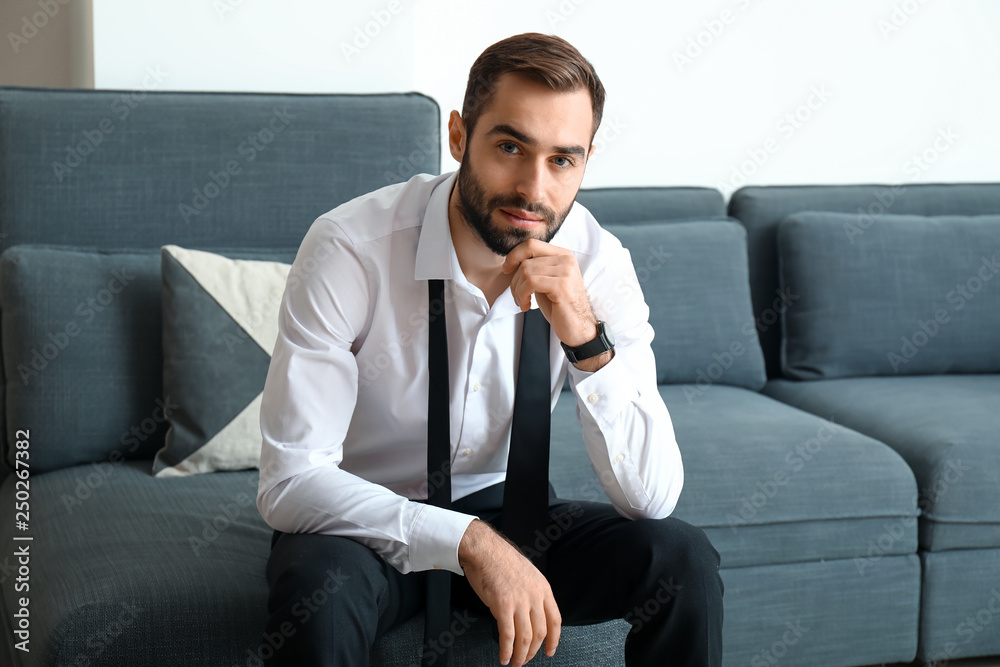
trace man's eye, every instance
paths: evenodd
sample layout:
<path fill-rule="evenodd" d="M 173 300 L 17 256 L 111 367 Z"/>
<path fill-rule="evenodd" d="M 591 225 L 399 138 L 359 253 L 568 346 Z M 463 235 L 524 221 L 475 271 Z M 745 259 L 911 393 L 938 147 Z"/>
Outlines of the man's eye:
<path fill-rule="evenodd" d="M 560 156 L 553 159 L 556 161 L 557 166 L 564 168 L 569 168 L 573 166 L 573 162 L 571 158 Z"/>
<path fill-rule="evenodd" d="M 517 145 L 511 142 L 504 142 L 500 144 L 500 149 L 504 152 L 508 154 L 512 154 L 516 153 L 518 149 Z"/>

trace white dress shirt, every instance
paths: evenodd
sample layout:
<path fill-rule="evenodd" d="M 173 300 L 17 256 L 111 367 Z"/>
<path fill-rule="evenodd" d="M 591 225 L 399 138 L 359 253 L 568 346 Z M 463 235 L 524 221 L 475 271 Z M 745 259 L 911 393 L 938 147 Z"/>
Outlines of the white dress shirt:
<path fill-rule="evenodd" d="M 279 331 L 263 392 L 260 421 L 263 438 L 257 506 L 268 525 L 284 532 L 311 532 L 350 537 L 374 550 L 401 572 L 443 568 L 461 575 L 457 548 L 473 516 L 416 502 L 427 498 L 428 279 L 444 279 L 450 379 L 452 490 L 454 500 L 505 480 L 520 337 L 519 311 L 508 288 L 490 308 L 481 290 L 465 279 L 451 240 L 447 208 L 456 173 L 438 176 L 420 175 L 347 202 L 318 218 L 307 232 L 292 267 L 279 311 Z M 615 356 L 597 372 L 583 372 L 568 362 L 553 331 L 550 338 L 551 394 L 554 408 L 568 371 L 589 458 L 617 512 L 628 518 L 665 517 L 673 511 L 683 484 L 682 463 L 669 414 L 657 390 L 648 313 L 628 251 L 577 202 L 550 243 L 574 252 L 597 318 L 608 322 L 616 340 Z"/>

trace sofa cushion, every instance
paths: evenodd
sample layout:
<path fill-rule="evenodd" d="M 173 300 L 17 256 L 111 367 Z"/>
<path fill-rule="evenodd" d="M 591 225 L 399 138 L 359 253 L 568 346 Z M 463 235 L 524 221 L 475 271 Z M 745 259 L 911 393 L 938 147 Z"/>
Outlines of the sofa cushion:
<path fill-rule="evenodd" d="M 274 261 L 233 259 L 218 254 L 167 245 L 162 249 L 164 398 L 173 409 L 167 416 L 171 425 L 165 437 L 165 443 L 154 459 L 154 473 L 158 476 L 178 476 L 222 470 L 237 470 L 258 467 L 262 435 L 259 428 L 261 394 L 278 331 L 278 311 L 291 264 Z"/>
<path fill-rule="evenodd" d="M 967 217 L 957 216 L 929 217 L 886 215 L 867 227 L 859 227 L 855 215 L 823 212 L 802 212 L 788 217 L 779 227 L 778 240 L 782 288 L 797 296 L 794 304 L 783 312 L 782 369 L 787 378 L 807 380 L 856 376 L 1000 372 L 1000 350 L 996 333 L 1000 328 L 1000 215 Z"/>
<path fill-rule="evenodd" d="M 233 92 L 80 90 L 0 87 L 0 230 L 7 246 L 28 243 L 156 248 L 171 242 L 190 247 L 240 246 L 267 248 L 296 246 L 317 216 L 352 198 L 421 173 L 440 173 L 440 110 L 435 100 L 418 93 L 354 94 L 284 94 Z"/>
<path fill-rule="evenodd" d="M 722 557 L 723 568 L 829 559 L 854 559 L 858 576 L 864 576 L 884 556 L 916 553 L 916 484 L 912 473 L 900 455 L 884 444 L 849 428 L 748 390 L 716 385 L 692 402 L 682 386 L 664 384 L 659 390 L 669 411 L 683 460 L 685 481 L 674 516 L 703 528 Z M 560 497 L 608 502 L 587 458 L 572 396 L 562 395 L 553 413 L 550 478 Z M 884 544 L 873 553 L 869 550 L 882 539 Z"/>
<path fill-rule="evenodd" d="M 0 301 L 5 382 L 7 441 L 12 443 L 16 429 L 31 429 L 31 474 L 112 457 L 116 459 L 151 458 L 161 443 L 167 427 L 162 396 L 159 252 L 73 249 L 55 246 L 18 245 L 7 249 L 0 258 Z M 12 447 L 7 455 L 13 466 Z"/>
<path fill-rule="evenodd" d="M 838 423 L 882 441 L 899 453 L 913 471 L 919 491 L 917 502 L 921 510 L 920 543 L 922 549 L 940 551 L 951 549 L 1000 547 L 1000 518 L 995 510 L 1000 504 L 1000 424 L 997 408 L 1000 404 L 1000 375 L 938 375 L 932 376 L 853 378 L 805 382 L 774 379 L 763 390 L 770 396 L 806 411 L 835 419 Z"/>
<path fill-rule="evenodd" d="M 1000 210 L 1000 183 L 949 183 L 945 184 L 892 184 L 771 186 L 749 186 L 741 188 L 732 194 L 728 206 L 729 215 L 740 220 L 747 227 L 751 290 L 755 314 L 761 323 L 760 336 L 769 377 L 780 377 L 780 343 L 782 336 L 779 312 L 788 305 L 789 297 L 780 291 L 776 236 L 779 223 L 792 214 L 803 211 L 834 211 L 852 215 L 859 227 L 874 225 L 888 213 L 926 216 L 999 214 Z"/>
<path fill-rule="evenodd" d="M 694 389 L 716 383 L 758 389 L 766 382 L 762 355 L 753 321 L 748 280 L 745 229 L 735 221 L 704 220 L 696 221 L 604 226 L 629 250 L 645 300 L 650 309 L 649 320 L 655 333 L 652 343 L 658 383 L 688 383 Z"/>

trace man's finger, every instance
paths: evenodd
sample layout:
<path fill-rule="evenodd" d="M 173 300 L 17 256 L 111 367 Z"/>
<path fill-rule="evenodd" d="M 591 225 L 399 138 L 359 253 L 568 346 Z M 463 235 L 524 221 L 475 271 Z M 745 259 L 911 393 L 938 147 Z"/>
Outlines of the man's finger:
<path fill-rule="evenodd" d="M 515 629 L 512 615 L 504 615 L 497 618 L 498 626 L 498 638 L 500 650 L 499 655 L 500 661 L 502 665 L 508 665 L 511 660 L 513 653 L 515 634 Z"/>
<path fill-rule="evenodd" d="M 528 239 L 518 245 L 508 253 L 502 266 L 503 272 L 508 273 L 514 270 L 525 260 L 534 257 L 564 254 L 569 254 L 568 250 L 537 239 Z"/>
<path fill-rule="evenodd" d="M 527 656 L 528 661 L 533 659 L 545 638 L 547 629 L 546 616 L 543 609 L 537 609 L 532 608 L 530 616 L 532 628 L 532 637 Z"/>
<path fill-rule="evenodd" d="M 554 656 L 561 634 L 561 615 L 554 599 L 551 597 L 545 600 L 545 612 L 547 627 L 547 635 L 545 640 L 546 650 L 546 654 L 550 657 Z"/>
<path fill-rule="evenodd" d="M 510 664 L 518 666 L 523 665 L 527 660 L 528 650 L 532 642 L 532 626 L 528 611 L 522 609 L 515 613 L 514 620 L 514 625 L 516 633 L 513 644 L 513 655 Z"/>

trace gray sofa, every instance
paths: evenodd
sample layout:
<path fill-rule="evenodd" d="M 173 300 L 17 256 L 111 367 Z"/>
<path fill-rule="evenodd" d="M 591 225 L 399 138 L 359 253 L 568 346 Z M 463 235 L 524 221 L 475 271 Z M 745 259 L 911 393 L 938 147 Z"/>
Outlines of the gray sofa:
<path fill-rule="evenodd" d="M 266 607 L 264 572 L 271 532 L 247 498 L 256 492 L 257 471 L 218 472 L 173 479 L 152 477 L 152 458 L 164 441 L 160 247 L 166 244 L 289 261 L 310 223 L 320 214 L 360 193 L 440 168 L 440 114 L 434 101 L 419 95 L 287 95 L 96 92 L 0 88 L 0 326 L 4 373 L 2 410 L 5 472 L 0 499 L 10 518 L 0 523 L 0 541 L 13 546 L 0 557 L 4 653 L 14 665 L 253 665 L 272 639 L 261 636 Z M 720 192 L 703 188 L 623 188 L 581 191 L 579 199 L 630 248 L 654 327 L 658 377 L 684 459 L 686 482 L 675 515 L 703 528 L 721 554 L 725 587 L 724 664 L 843 666 L 932 658 L 953 640 L 962 656 L 1000 654 L 998 623 L 983 626 L 968 643 L 954 628 L 989 602 L 987 590 L 1000 579 L 997 520 L 996 374 L 783 379 L 781 322 L 807 301 L 774 301 L 780 283 L 777 229 L 787 216 L 804 210 L 851 211 L 880 186 L 849 188 L 747 188 L 734 194 L 728 212 Z M 563 396 L 554 413 L 550 478 L 563 498 L 604 498 L 582 447 L 572 396 Z M 621 665 L 626 622 L 567 629 L 556 657 L 535 663 L 565 665 Z M 944 203 L 940 192 L 911 188 L 892 213 L 1000 213 L 1000 186 L 955 186 Z M 421 615 L 378 639 L 372 665 L 418 665 Z M 455 637 L 457 665 L 496 665 L 496 646 L 484 621 Z M 950 473 L 938 464 L 946 448 L 974 468 L 930 505 L 918 491 Z M 17 452 L 29 441 L 30 520 L 27 531 L 15 526 Z M 19 592 L 15 549 L 30 543 L 29 592 Z M 15 650 L 26 594 L 31 653 Z M 291 120 L 264 142 L 263 129 L 282 114 Z M 815 278 L 789 273 L 790 284 Z M 781 251 L 796 248 L 791 232 Z"/>

